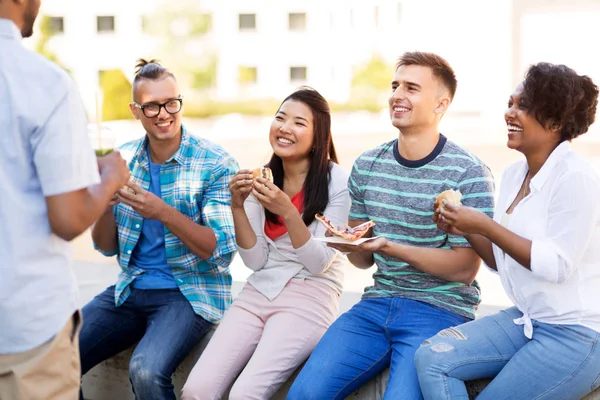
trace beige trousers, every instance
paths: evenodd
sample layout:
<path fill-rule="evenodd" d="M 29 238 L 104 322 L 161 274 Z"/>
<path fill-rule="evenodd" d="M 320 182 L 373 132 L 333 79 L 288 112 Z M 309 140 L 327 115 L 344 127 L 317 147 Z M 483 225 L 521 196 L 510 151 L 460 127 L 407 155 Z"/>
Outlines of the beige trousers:
<path fill-rule="evenodd" d="M 191 372 L 182 391 L 182 400 L 215 400 L 223 398 L 229 386 L 235 381 L 228 396 L 228 400 L 263 400 L 271 398 L 280 387 L 308 357 L 329 326 L 339 314 L 339 295 L 335 290 L 322 283 L 305 279 L 292 279 L 277 298 L 271 302 L 251 285 L 247 284 L 228 310 L 205 350 Z"/>
<path fill-rule="evenodd" d="M 33 349 L 21 353 L 11 354 L 0 354 L 0 400 L 78 400 L 80 383 L 79 331 L 81 326 L 81 315 L 78 310 L 59 333 L 49 341 Z"/>

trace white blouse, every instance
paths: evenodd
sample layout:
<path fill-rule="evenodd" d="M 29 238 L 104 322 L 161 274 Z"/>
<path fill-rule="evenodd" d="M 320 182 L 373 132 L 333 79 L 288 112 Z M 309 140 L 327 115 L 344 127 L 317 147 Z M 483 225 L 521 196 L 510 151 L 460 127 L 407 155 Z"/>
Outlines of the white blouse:
<path fill-rule="evenodd" d="M 291 278 L 303 278 L 319 281 L 331 287 L 340 294 L 343 290 L 344 268 L 349 262 L 340 252 L 313 238 L 325 236 L 326 228 L 316 220 L 308 226 L 312 238 L 300 248 L 294 249 L 287 231 L 283 236 L 272 240 L 264 234 L 265 219 L 264 208 L 253 196 L 249 196 L 244 203 L 246 213 L 257 238 L 257 242 L 253 248 L 249 249 L 238 248 L 239 253 L 246 266 L 255 271 L 248 279 L 249 283 L 270 300 L 276 298 Z M 347 187 L 348 173 L 337 164 L 332 164 L 331 175 L 329 186 L 329 203 L 323 212 L 335 226 L 347 224 L 351 201 Z"/>
<path fill-rule="evenodd" d="M 531 256 L 531 270 L 526 269 L 495 245 L 493 249 L 497 267 L 504 289 L 523 315 L 514 322 L 524 325 L 524 332 L 528 339 L 532 337 L 533 330 L 531 320 L 552 324 L 581 325 L 600 332 L 600 179 L 589 164 L 580 156 L 572 151 L 568 142 L 562 142 L 552 153 L 539 171 L 533 178 L 530 185 L 531 192 L 514 208 L 506 227 L 519 235 L 532 241 Z M 501 223 L 504 215 L 518 193 L 528 169 L 524 159 L 506 168 L 503 175 L 495 215 L 496 222 Z"/>

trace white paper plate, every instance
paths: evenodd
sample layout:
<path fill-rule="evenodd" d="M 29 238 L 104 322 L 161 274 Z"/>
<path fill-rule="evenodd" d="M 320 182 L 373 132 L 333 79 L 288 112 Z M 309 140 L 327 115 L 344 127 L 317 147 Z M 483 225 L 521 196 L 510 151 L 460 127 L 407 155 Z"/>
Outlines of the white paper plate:
<path fill-rule="evenodd" d="M 378 237 L 361 238 L 354 241 L 352 241 L 339 237 L 333 236 L 331 237 L 315 237 L 316 240 L 321 241 L 327 243 L 336 243 L 354 245 L 358 245 L 364 242 L 374 239 Z"/>

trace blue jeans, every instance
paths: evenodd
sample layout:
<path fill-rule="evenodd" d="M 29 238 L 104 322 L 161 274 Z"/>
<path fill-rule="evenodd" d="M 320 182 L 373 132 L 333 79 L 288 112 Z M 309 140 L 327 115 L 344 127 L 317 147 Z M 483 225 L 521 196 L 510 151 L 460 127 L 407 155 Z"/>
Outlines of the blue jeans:
<path fill-rule="evenodd" d="M 165 400 L 176 399 L 171 376 L 177 367 L 213 325 L 194 313 L 189 302 L 178 289 L 150 290 L 132 289 L 131 294 L 122 306 L 116 307 L 114 299 L 115 287 L 111 286 L 88 303 L 83 309 L 83 324 L 80 336 L 80 351 L 82 375 L 87 372 L 96 365 L 139 342 L 131 357 L 129 365 L 129 377 L 136 399 L 148 400 L 155 399 Z"/>
<path fill-rule="evenodd" d="M 409 400 L 422 398 L 413 361 L 415 351 L 424 340 L 445 328 L 465 322 L 466 318 L 422 302 L 398 298 L 364 298 L 350 310 L 342 315 L 332 324 L 315 349 L 297 378 L 288 394 L 288 400 L 311 400 L 344 399 L 387 367 L 391 367 L 389 379 L 384 399 L 398 399 Z"/>
<path fill-rule="evenodd" d="M 513 323 L 513 319 L 523 316 L 515 306 L 499 313 L 446 330 L 427 340 L 417 352 L 415 359 L 419 379 L 425 399 L 468 399 L 464 381 L 475 379 L 495 377 L 477 399 L 555 399 L 560 400 L 579 399 L 600 385 L 600 334 L 592 329 L 577 325 L 553 325 L 533 321 L 533 337 L 531 341 L 524 336 L 524 327 Z"/>

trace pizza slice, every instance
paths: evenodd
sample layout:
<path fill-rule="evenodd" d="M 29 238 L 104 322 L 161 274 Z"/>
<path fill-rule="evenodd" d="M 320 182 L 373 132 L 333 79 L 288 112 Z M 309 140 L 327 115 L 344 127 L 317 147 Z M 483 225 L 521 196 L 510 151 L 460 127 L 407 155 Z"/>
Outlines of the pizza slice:
<path fill-rule="evenodd" d="M 354 241 L 359 239 L 365 235 L 371 227 L 375 225 L 375 222 L 371 220 L 361 224 L 353 228 L 347 228 L 343 230 L 336 228 L 324 215 L 319 213 L 315 215 L 315 218 L 321 223 L 334 235 L 350 241 Z"/>

